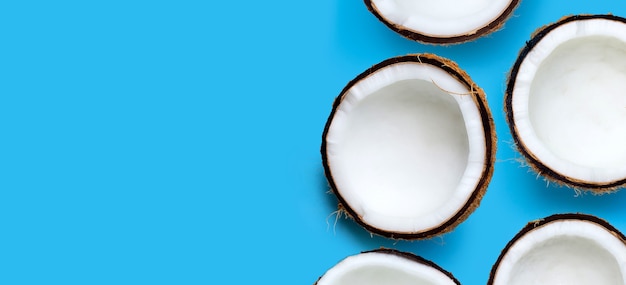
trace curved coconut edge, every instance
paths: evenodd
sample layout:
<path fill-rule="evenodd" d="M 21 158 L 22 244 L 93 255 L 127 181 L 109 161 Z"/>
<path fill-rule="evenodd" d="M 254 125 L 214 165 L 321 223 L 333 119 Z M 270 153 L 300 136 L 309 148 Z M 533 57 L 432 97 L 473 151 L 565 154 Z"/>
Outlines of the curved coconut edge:
<path fill-rule="evenodd" d="M 439 271 L 448 277 L 456 284 L 461 285 L 461 283 L 448 271 L 444 269 L 437 264 L 420 256 L 411 253 L 388 248 L 381 248 L 379 249 L 364 251 L 360 254 L 371 253 L 380 253 L 393 255 L 424 265 L 431 267 L 436 270 Z M 313 285 L 317 285 L 319 281 L 325 275 L 321 275 L 318 279 Z"/>
<path fill-rule="evenodd" d="M 566 213 L 564 214 L 556 214 L 530 222 L 512 238 L 501 252 L 496 262 L 491 269 L 487 285 L 492 285 L 494 281 L 496 272 L 500 264 L 510 249 L 515 243 L 529 232 L 553 222 L 567 220 L 576 220 L 590 222 L 595 224 L 605 229 L 610 233 L 621 241 L 626 244 L 626 236 L 613 226 L 606 221 L 596 216 L 579 213 Z"/>
<path fill-rule="evenodd" d="M 471 213 L 478 207 L 487 189 L 493 174 L 496 154 L 496 133 L 493 118 L 486 99 L 484 91 L 472 81 L 468 74 L 453 61 L 433 54 L 411 54 L 387 59 L 367 69 L 348 83 L 334 101 L 331 112 L 325 125 L 322 137 L 321 153 L 324 172 L 332 192 L 338 198 L 338 214 L 342 213 L 351 218 L 370 233 L 393 239 L 412 240 L 425 239 L 452 231 L 457 226 L 468 218 Z M 357 83 L 378 70 L 391 65 L 406 62 L 426 64 L 442 69 L 465 85 L 468 90 L 472 90 L 471 95 L 480 113 L 485 140 L 485 162 L 480 179 L 468 200 L 457 213 L 437 227 L 420 232 L 410 233 L 399 233 L 382 230 L 374 227 L 364 222 L 358 214 L 352 209 L 348 205 L 337 189 L 328 164 L 326 137 L 337 109 L 349 89 Z"/>
<path fill-rule="evenodd" d="M 468 42 L 497 31 L 503 28 L 506 21 L 511 17 L 512 13 L 519 4 L 521 0 L 512 0 L 505 10 L 494 20 L 485 26 L 467 34 L 447 37 L 441 37 L 424 34 L 421 33 L 391 22 L 381 15 L 371 0 L 363 0 L 368 10 L 382 23 L 395 32 L 408 39 L 424 43 L 444 45 L 457 44 Z"/>
<path fill-rule="evenodd" d="M 561 174 L 551 169 L 545 165 L 528 149 L 520 138 L 514 120 L 513 106 L 512 102 L 513 98 L 513 91 L 520 66 L 528 54 L 547 34 L 563 24 L 575 21 L 597 19 L 604 19 L 622 22 L 626 24 L 626 19 L 610 14 L 604 14 L 596 15 L 588 14 L 578 15 L 566 16 L 555 22 L 541 27 L 536 30 L 531 34 L 531 38 L 520 51 L 516 60 L 508 75 L 507 84 L 504 99 L 505 116 L 517 150 L 523 155 L 531 169 L 549 181 L 561 186 L 573 187 L 574 189 L 581 190 L 590 191 L 595 194 L 604 194 L 614 192 L 626 185 L 626 178 L 605 183 L 591 183 Z"/>

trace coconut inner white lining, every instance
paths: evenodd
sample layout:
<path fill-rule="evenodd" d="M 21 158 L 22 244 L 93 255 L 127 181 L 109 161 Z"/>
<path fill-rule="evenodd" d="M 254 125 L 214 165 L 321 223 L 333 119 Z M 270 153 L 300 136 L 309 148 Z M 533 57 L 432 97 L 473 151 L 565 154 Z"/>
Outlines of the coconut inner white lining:
<path fill-rule="evenodd" d="M 415 31 L 434 36 L 453 36 L 469 34 L 487 25 L 501 15 L 510 3 L 510 0 L 469 0 L 465 1 L 451 0 L 372 0 L 372 2 L 386 19 Z"/>
<path fill-rule="evenodd" d="M 626 25 L 606 20 L 597 19 L 565 24 L 557 28 L 544 37 L 526 57 L 520 67 L 513 93 L 514 118 L 518 133 L 529 150 L 549 167 L 561 174 L 581 180 L 599 183 L 615 181 L 626 177 L 626 93 Z"/>
<path fill-rule="evenodd" d="M 393 65 L 379 70 L 353 86 L 346 94 L 335 115 L 326 138 L 328 159 L 336 186 L 350 207 L 367 223 L 383 230 L 398 232 L 415 232 L 436 227 L 454 215 L 467 202 L 482 174 L 485 152 L 484 148 L 485 142 L 481 118 L 475 103 L 464 85 L 439 68 L 423 64 L 406 63 Z"/>
<path fill-rule="evenodd" d="M 332 268 L 318 281 L 318 285 L 352 285 L 356 284 L 365 285 L 378 285 L 385 284 L 404 285 L 421 284 L 425 285 L 446 284 L 455 284 L 453 280 L 440 271 L 430 266 L 425 265 L 409 259 L 390 254 L 371 252 L 348 257 L 340 262 Z"/>
<path fill-rule="evenodd" d="M 494 280 L 494 285 L 558 284 L 621 285 L 626 284 L 626 280 L 622 268 L 626 268 L 626 247 L 622 242 L 601 226 L 585 221 L 564 221 L 551 223 L 531 231 L 518 240 L 508 251 L 498 267 Z"/>

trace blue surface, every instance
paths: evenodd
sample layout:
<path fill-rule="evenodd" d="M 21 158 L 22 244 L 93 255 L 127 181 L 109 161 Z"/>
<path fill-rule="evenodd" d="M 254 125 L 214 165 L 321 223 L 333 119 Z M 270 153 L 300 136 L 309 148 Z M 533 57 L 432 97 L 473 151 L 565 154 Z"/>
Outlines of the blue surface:
<path fill-rule="evenodd" d="M 601 217 L 626 232 L 626 191 L 604 196 L 576 195 L 572 190 L 549 185 L 519 164 L 504 117 L 502 101 L 506 75 L 531 32 L 568 14 L 611 12 L 625 17 L 626 7 L 621 1 L 524 0 L 502 30 L 470 43 L 446 47 L 419 44 L 400 37 L 379 23 L 358 0 L 282 1 L 3 1 L 0 5 L 0 284 L 310 284 L 343 257 L 383 246 L 412 252 L 432 260 L 453 273 L 462 284 L 485 284 L 491 267 L 504 245 L 527 221 L 560 212 L 584 212 Z M 452 233 L 430 240 L 411 242 L 372 237 L 350 220 L 335 217 L 336 198 L 328 193 L 319 152 L 322 130 L 333 101 L 347 82 L 366 68 L 391 56 L 430 51 L 456 61 L 487 93 L 499 136 L 496 168 L 492 182 L 478 210 Z"/>

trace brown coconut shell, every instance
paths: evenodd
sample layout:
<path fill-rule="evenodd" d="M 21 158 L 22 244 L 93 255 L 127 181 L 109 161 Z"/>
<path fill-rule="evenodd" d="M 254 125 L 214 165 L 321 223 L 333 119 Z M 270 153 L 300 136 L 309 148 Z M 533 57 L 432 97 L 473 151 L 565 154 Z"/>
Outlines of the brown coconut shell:
<path fill-rule="evenodd" d="M 626 237 L 616 228 L 604 220 L 596 216 L 578 213 L 567 213 L 563 214 L 556 214 L 537 220 L 530 222 L 517 233 L 507 244 L 500 254 L 497 260 L 491 270 L 487 285 L 492 285 L 499 266 L 503 259 L 514 244 L 525 235 L 532 231 L 554 222 L 569 220 L 573 220 L 584 221 L 599 225 L 621 241 L 626 244 Z"/>
<path fill-rule="evenodd" d="M 504 100 L 504 107 L 506 115 L 506 119 L 516 147 L 517 149 L 524 157 L 529 166 L 537 173 L 549 181 L 558 185 L 570 187 L 577 189 L 590 191 L 596 194 L 610 193 L 626 185 L 626 178 L 604 183 L 594 183 L 574 178 L 555 171 L 546 165 L 530 151 L 521 138 L 514 120 L 513 97 L 513 91 L 520 66 L 530 51 L 549 33 L 561 25 L 575 21 L 581 21 L 593 19 L 604 19 L 621 22 L 626 24 L 626 19 L 609 14 L 604 15 L 576 15 L 564 17 L 554 23 L 539 28 L 531 34 L 531 38 L 521 50 L 509 74 Z"/>
<path fill-rule="evenodd" d="M 334 101 L 330 115 L 323 131 L 321 149 L 322 161 L 326 177 L 332 192 L 336 195 L 338 202 L 338 209 L 371 233 L 393 239 L 411 240 L 426 239 L 452 231 L 457 226 L 468 218 L 471 213 L 478 207 L 487 189 L 493 174 L 495 159 L 497 138 L 492 115 L 484 91 L 472 81 L 468 74 L 464 71 L 453 61 L 433 54 L 410 54 L 385 60 L 371 67 L 349 82 Z M 331 125 L 336 111 L 348 90 L 356 84 L 378 70 L 388 66 L 403 63 L 428 64 L 442 69 L 465 85 L 468 90 L 473 90 L 466 96 L 471 96 L 481 115 L 481 119 L 485 140 L 485 162 L 480 179 L 468 200 L 452 217 L 433 228 L 417 232 L 391 232 L 374 227 L 364 222 L 360 216 L 354 211 L 342 196 L 334 181 L 333 174 L 328 161 L 326 136 Z"/>
<path fill-rule="evenodd" d="M 431 267 L 441 272 L 452 280 L 453 280 L 456 285 L 461 285 L 459 281 L 448 271 L 445 270 L 435 263 L 420 256 L 418 256 L 412 253 L 386 248 L 377 249 L 368 251 L 364 251 L 361 253 L 365 253 L 374 252 L 388 254 L 393 255 L 424 265 Z M 313 285 L 317 285 L 319 281 L 323 276 L 321 276 Z"/>
<path fill-rule="evenodd" d="M 437 36 L 424 33 L 410 29 L 397 23 L 395 23 L 384 17 L 380 12 L 372 0 L 364 0 L 367 9 L 382 23 L 395 32 L 408 39 L 424 43 L 445 45 L 456 44 L 472 41 L 486 35 L 501 29 L 512 13 L 519 4 L 520 0 L 511 0 L 509 5 L 507 7 L 497 18 L 480 28 L 466 34 L 450 36 Z"/>

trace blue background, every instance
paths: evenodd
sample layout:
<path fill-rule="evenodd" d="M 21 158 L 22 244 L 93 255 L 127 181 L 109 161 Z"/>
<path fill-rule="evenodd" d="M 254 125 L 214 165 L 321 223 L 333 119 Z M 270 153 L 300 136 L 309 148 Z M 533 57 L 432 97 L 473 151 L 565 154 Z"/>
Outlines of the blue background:
<path fill-rule="evenodd" d="M 581 13 L 610 13 L 626 16 L 626 5 L 619 1 L 524 0 L 502 30 L 470 43 L 445 47 L 426 45 L 406 40 L 379 23 L 360 0 L 274 1 L 3 1 L 0 5 L 0 284 L 310 284 L 343 257 L 383 246 L 408 251 L 429 258 L 454 274 L 462 284 L 485 284 L 491 267 L 504 245 L 528 221 L 561 212 L 582 212 L 596 215 L 626 231 L 626 191 L 597 197 L 550 185 L 521 165 L 504 119 L 503 98 L 507 73 L 531 32 L 566 15 Z M 430 51 L 456 61 L 486 91 L 496 123 L 499 140 L 495 174 L 482 204 L 470 218 L 450 234 L 424 241 L 395 241 L 370 235 L 352 221 L 334 216 L 336 198 L 328 192 L 319 152 L 322 131 L 333 101 L 347 82 L 372 65 L 393 56 Z"/>

